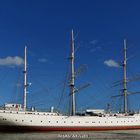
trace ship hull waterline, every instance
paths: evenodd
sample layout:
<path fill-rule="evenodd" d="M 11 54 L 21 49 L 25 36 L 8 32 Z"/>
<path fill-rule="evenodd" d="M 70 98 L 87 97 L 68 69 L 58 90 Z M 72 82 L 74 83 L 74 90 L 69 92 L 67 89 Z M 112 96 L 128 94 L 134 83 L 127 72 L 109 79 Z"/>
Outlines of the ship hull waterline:
<path fill-rule="evenodd" d="M 47 132 L 52 131 L 106 131 L 121 130 L 133 130 L 140 129 L 140 126 L 116 126 L 118 127 L 114 126 L 100 127 L 99 126 L 95 127 L 48 127 L 32 126 L 0 126 L 0 132 L 45 132 L 49 131 Z"/>

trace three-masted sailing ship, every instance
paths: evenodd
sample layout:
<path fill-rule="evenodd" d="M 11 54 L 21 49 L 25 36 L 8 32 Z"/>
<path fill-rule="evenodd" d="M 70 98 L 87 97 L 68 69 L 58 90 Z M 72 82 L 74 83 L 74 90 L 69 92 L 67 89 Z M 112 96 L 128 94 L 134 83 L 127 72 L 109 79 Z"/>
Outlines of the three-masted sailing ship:
<path fill-rule="evenodd" d="M 127 61 L 126 56 L 126 41 L 124 41 L 124 50 L 123 71 L 123 86 L 122 95 L 118 95 L 124 97 L 124 111 L 121 113 L 113 113 L 109 112 L 109 113 L 104 110 L 100 110 L 90 109 L 86 110 L 84 115 L 77 115 L 76 113 L 75 100 L 75 75 L 74 62 L 75 58 L 74 54 L 74 37 L 73 32 L 72 30 L 71 39 L 71 54 L 69 58 L 70 58 L 71 66 L 71 75 L 69 87 L 70 87 L 71 103 L 71 113 L 68 115 L 64 115 L 54 111 L 52 108 L 52 110 L 47 112 L 43 112 L 32 110 L 27 110 L 26 103 L 26 89 L 28 85 L 27 83 L 26 76 L 27 71 L 26 66 L 26 52 L 27 48 L 25 46 L 24 63 L 24 105 L 19 104 L 13 103 L 5 104 L 3 108 L 0 109 L 0 131 L 54 131 L 85 131 L 90 130 L 88 131 L 95 130 L 119 130 L 136 129 L 140 129 L 140 114 L 138 113 L 129 113 L 127 107 L 127 94 L 128 96 L 127 87 L 126 66 Z"/>

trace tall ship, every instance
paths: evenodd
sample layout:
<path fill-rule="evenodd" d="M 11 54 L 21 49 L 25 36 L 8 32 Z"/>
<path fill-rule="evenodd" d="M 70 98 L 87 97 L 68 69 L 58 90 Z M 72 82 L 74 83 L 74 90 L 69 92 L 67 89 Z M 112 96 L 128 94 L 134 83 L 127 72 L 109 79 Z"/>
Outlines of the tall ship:
<path fill-rule="evenodd" d="M 0 110 L 0 131 L 23 131 L 21 132 L 30 131 L 91 131 L 112 130 L 121 130 L 140 129 L 140 113 L 133 112 L 129 112 L 127 108 L 127 97 L 129 93 L 127 90 L 127 86 L 128 80 L 127 82 L 126 68 L 127 60 L 126 55 L 126 51 L 127 47 L 126 40 L 124 40 L 124 58 L 122 66 L 123 66 L 123 87 L 122 94 L 116 96 L 123 96 L 124 100 L 124 107 L 123 112 L 119 112 L 115 113 L 111 112 L 108 112 L 102 109 L 98 110 L 99 109 L 87 109 L 83 115 L 76 113 L 75 98 L 75 92 L 76 94 L 77 90 L 75 87 L 75 71 L 74 64 L 75 56 L 74 39 L 74 35 L 72 30 L 71 37 L 71 51 L 69 59 L 70 61 L 71 67 L 70 82 L 69 84 L 71 100 L 70 114 L 68 115 L 64 115 L 58 112 L 55 112 L 53 108 L 52 107 L 50 111 L 46 112 L 37 111 L 33 109 L 32 110 L 28 110 L 26 106 L 26 93 L 27 93 L 26 89 L 28 85 L 27 82 L 27 76 L 26 57 L 26 53 L 27 49 L 25 46 L 24 61 L 24 100 L 23 108 L 21 104 L 13 103 L 9 103 L 4 105 Z"/>

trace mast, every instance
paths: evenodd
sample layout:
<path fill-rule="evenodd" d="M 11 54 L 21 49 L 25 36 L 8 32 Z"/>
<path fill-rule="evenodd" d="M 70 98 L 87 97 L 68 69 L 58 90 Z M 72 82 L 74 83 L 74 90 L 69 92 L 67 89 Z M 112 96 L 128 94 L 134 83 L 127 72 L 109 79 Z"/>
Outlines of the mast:
<path fill-rule="evenodd" d="M 24 54 L 24 111 L 26 111 L 26 96 L 27 90 L 26 92 L 27 84 L 27 59 L 26 55 L 27 51 L 26 52 L 27 47 L 25 45 Z"/>
<path fill-rule="evenodd" d="M 71 113 L 72 116 L 75 115 L 75 92 L 74 94 L 75 81 L 74 83 L 75 78 L 74 63 L 74 34 L 72 29 L 71 36 L 71 54 L 70 58 L 71 66 L 71 79 L 69 87 L 70 85 L 70 95 L 72 96 L 72 100 Z"/>
<path fill-rule="evenodd" d="M 127 81 L 126 68 L 127 61 L 126 54 L 126 49 L 127 45 L 126 44 L 126 40 L 124 40 L 124 54 L 123 67 L 123 88 L 124 102 L 124 113 L 127 113 Z"/>

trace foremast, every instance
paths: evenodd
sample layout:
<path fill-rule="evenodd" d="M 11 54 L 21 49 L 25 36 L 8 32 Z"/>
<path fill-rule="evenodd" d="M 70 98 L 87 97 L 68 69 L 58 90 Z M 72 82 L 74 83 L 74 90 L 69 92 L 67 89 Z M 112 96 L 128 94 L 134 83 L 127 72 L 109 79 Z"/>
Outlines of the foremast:
<path fill-rule="evenodd" d="M 25 45 L 24 54 L 24 111 L 26 111 L 26 101 L 27 87 L 27 48 Z"/>
<path fill-rule="evenodd" d="M 72 99 L 71 102 L 72 100 L 71 105 L 71 115 L 74 116 L 75 114 L 75 76 L 74 61 L 75 60 L 74 53 L 74 34 L 72 29 L 71 34 L 71 53 L 70 57 L 71 69 L 71 77 L 69 87 L 70 85 L 70 94 L 72 98 Z"/>
<path fill-rule="evenodd" d="M 127 47 L 126 40 L 124 40 L 124 54 L 123 67 L 123 88 L 124 102 L 124 113 L 127 113 L 127 81 L 126 68 L 127 62 L 126 51 Z"/>

